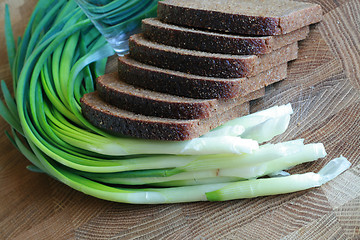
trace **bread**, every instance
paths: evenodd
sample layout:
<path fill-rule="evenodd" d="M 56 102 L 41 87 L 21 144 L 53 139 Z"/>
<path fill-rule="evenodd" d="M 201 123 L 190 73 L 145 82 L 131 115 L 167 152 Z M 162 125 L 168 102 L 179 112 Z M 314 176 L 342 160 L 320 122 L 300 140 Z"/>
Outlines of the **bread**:
<path fill-rule="evenodd" d="M 320 21 L 322 14 L 320 5 L 282 0 L 244 0 L 240 1 L 198 0 L 166 0 L 159 2 L 158 17 L 162 22 L 155 19 L 143 20 L 144 33 L 131 36 L 129 40 L 129 55 L 118 59 L 118 72 L 102 76 L 97 79 L 97 91 L 83 95 L 80 101 L 83 116 L 96 127 L 115 135 L 157 140 L 180 141 L 196 138 L 232 119 L 249 113 L 249 101 L 265 95 L 265 86 L 280 80 L 286 77 L 287 62 L 296 59 L 298 48 L 297 41 L 305 38 L 309 30 L 308 25 Z"/>
<path fill-rule="evenodd" d="M 283 64 L 261 73 L 253 77 L 247 78 L 239 78 L 229 79 L 206 77 L 198 76 L 171 70 L 167 70 L 140 63 L 126 56 L 118 58 L 119 66 L 119 78 L 126 83 L 159 92 L 161 92 L 184 97 L 205 99 L 220 98 L 234 98 L 240 96 L 244 96 L 249 93 L 275 82 L 286 78 L 287 72 L 287 64 Z"/>
<path fill-rule="evenodd" d="M 142 32 L 145 38 L 151 41 L 166 45 L 169 45 L 174 47 L 206 52 L 241 55 L 260 54 L 266 54 L 292 43 L 305 39 L 309 31 L 309 25 L 284 35 L 276 36 L 252 36 L 238 35 L 194 29 L 170 24 L 164 23 L 154 18 L 147 18 L 142 21 Z"/>
<path fill-rule="evenodd" d="M 268 54 L 258 56 L 256 55 L 236 55 L 218 54 L 177 48 L 148 41 L 144 38 L 142 34 L 137 34 L 130 37 L 129 42 L 130 51 L 129 56 L 135 60 L 150 65 L 156 66 L 162 68 L 183 72 L 195 75 L 222 78 L 237 78 L 254 76 L 259 73 L 272 68 L 283 63 L 296 59 L 298 47 L 297 42 L 281 48 Z"/>
<path fill-rule="evenodd" d="M 136 87 L 119 80 L 117 72 L 106 74 L 97 78 L 97 90 L 100 96 L 104 101 L 109 103 L 122 109 L 149 116 L 156 116 L 165 118 L 182 119 L 190 119 L 207 118 L 212 116 L 219 112 L 225 111 L 235 106 L 264 96 L 265 92 L 263 87 L 254 92 L 250 93 L 245 96 L 241 96 L 233 99 L 197 99 L 177 96 L 164 93 L 160 93 L 145 89 Z"/>
<path fill-rule="evenodd" d="M 282 35 L 320 21 L 322 17 L 322 10 L 320 6 L 316 4 L 303 2 L 283 0 L 268 0 L 264 1 L 258 0 L 228 0 L 224 1 L 218 0 L 167 0 L 158 2 L 158 18 L 162 21 L 174 24 L 179 25 L 225 32 L 249 35 Z"/>
<path fill-rule="evenodd" d="M 127 56 L 124 57 L 120 57 L 118 63 L 119 76 L 124 82 L 152 90 L 181 96 L 196 98 L 202 98 L 206 99 L 211 98 L 232 98 L 238 95 L 245 95 L 251 91 L 250 84 L 243 84 L 251 79 L 243 78 L 226 79 L 200 76 L 156 67 L 138 62 Z"/>
<path fill-rule="evenodd" d="M 84 95 L 81 99 L 82 114 L 90 123 L 99 128 L 114 135 L 127 136 L 138 138 L 158 140 L 163 140 L 178 141 L 187 140 L 198 137 L 206 133 L 212 129 L 232 119 L 249 113 L 249 103 L 245 103 L 241 105 L 236 106 L 229 110 L 218 114 L 210 118 L 187 120 L 181 120 L 148 116 L 137 114 L 121 109 L 109 104 L 100 98 L 97 92 L 92 92 Z"/>

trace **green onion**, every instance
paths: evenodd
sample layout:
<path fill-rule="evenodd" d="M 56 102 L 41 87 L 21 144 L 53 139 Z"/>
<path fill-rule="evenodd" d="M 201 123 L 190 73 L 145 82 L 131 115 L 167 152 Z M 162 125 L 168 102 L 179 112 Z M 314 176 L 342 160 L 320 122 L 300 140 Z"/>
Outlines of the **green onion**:
<path fill-rule="evenodd" d="M 246 138 L 255 140 L 261 143 L 271 140 L 275 136 L 285 132 L 289 124 L 290 116 L 293 112 L 291 105 L 287 104 L 288 105 L 277 106 L 261 111 L 239 118 L 229 121 L 221 126 L 215 129 L 210 133 L 205 135 L 205 137 L 215 134 L 218 136 L 224 134 L 228 135 L 232 133 L 233 136 L 241 136 L 242 138 Z M 245 131 L 241 131 L 242 128 Z"/>
<path fill-rule="evenodd" d="M 14 61 L 16 53 L 16 49 L 15 42 L 12 29 L 11 26 L 10 19 L 10 15 L 8 5 L 6 5 L 5 8 L 5 35 L 8 55 L 8 59 L 10 66 L 11 70 L 13 67 Z"/>
<path fill-rule="evenodd" d="M 331 160 L 324 168 L 323 168 L 317 173 L 312 173 L 312 172 L 301 174 L 296 174 L 289 176 L 274 178 L 270 178 L 251 180 L 233 183 L 228 184 L 226 187 L 210 192 L 205 193 L 209 201 L 220 201 L 247 198 L 251 198 L 270 195 L 281 194 L 299 191 L 320 186 L 331 180 L 343 172 L 350 167 L 351 163 L 342 157 Z"/>
<path fill-rule="evenodd" d="M 322 144 L 307 144 L 301 139 L 282 143 L 258 145 L 287 130 L 292 110 L 290 105 L 278 106 L 230 121 L 199 138 L 183 142 L 157 141 L 113 136 L 91 125 L 81 114 L 80 98 L 84 94 L 94 90 L 94 78 L 104 74 L 107 58 L 115 53 L 104 38 L 79 9 L 73 0 L 39 0 L 23 36 L 15 43 L 10 21 L 9 9 L 5 6 L 5 35 L 14 88 L 12 93 L 2 80 L 1 85 L 4 101 L 0 101 L 0 115 L 11 125 L 11 133 L 5 132 L 10 141 L 32 163 L 27 168 L 31 171 L 44 173 L 77 190 L 98 198 L 112 201 L 137 204 L 148 204 L 223 200 L 267 195 L 295 191 L 321 185 L 335 177 L 350 166 L 344 157 L 332 161 L 317 174 L 312 173 L 279 177 L 284 175 L 281 171 L 302 163 L 324 157 L 326 153 Z M 103 1 L 104 6 L 88 5 L 95 17 L 101 19 L 104 24 L 117 24 L 120 33 L 130 34 L 145 16 L 153 16 L 156 9 L 156 1 Z M 151 189 L 143 186 L 132 187 L 134 185 L 151 185 Z M 273 184 L 279 184 L 277 188 L 268 188 Z M 112 30 L 112 26 L 107 26 L 107 30 Z M 294 182 L 290 187 L 286 184 Z M 271 178 L 261 178 L 267 175 Z"/>
<path fill-rule="evenodd" d="M 232 156 L 229 157 L 222 155 L 215 159 L 210 156 L 199 164 L 199 161 L 196 159 L 182 167 L 178 167 L 174 169 L 156 170 L 148 171 L 148 176 L 140 171 L 134 172 L 129 177 L 129 173 L 91 174 L 82 174 L 85 176 L 94 180 L 106 183 L 114 184 L 141 185 L 175 181 L 184 180 L 194 180 L 195 182 L 202 179 L 219 178 L 225 178 L 237 180 L 252 179 L 267 175 L 283 170 L 288 169 L 299 164 L 316 160 L 325 157 L 326 153 L 323 145 L 321 143 L 317 144 L 310 144 L 303 146 L 297 146 L 293 149 L 282 149 L 285 151 L 272 156 L 269 151 L 263 151 L 259 154 L 254 153 L 249 155 L 250 159 L 245 157 L 241 158 Z M 274 145 L 272 147 L 273 153 L 281 147 Z M 136 177 L 137 172 L 142 176 Z M 253 155 L 257 156 L 251 160 L 250 160 Z"/>

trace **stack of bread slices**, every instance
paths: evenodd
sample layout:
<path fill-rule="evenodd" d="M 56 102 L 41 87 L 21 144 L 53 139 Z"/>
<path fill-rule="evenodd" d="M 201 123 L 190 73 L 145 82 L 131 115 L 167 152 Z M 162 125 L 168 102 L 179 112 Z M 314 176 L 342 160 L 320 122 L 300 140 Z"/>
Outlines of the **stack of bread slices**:
<path fill-rule="evenodd" d="M 297 59 L 298 41 L 305 39 L 309 31 L 309 25 L 319 22 L 322 16 L 321 6 L 315 4 L 283 0 L 191 0 L 165 0 L 158 3 L 158 18 L 144 19 L 142 23 L 142 33 L 131 36 L 129 40 L 129 54 L 118 59 L 118 72 L 106 74 L 97 79 L 97 91 L 83 95 L 81 102 L 83 115 L 94 125 L 112 134 L 147 139 L 180 141 L 198 137 L 229 120 L 249 113 L 249 101 L 262 97 L 265 93 L 265 87 L 287 77 L 287 62 Z"/>

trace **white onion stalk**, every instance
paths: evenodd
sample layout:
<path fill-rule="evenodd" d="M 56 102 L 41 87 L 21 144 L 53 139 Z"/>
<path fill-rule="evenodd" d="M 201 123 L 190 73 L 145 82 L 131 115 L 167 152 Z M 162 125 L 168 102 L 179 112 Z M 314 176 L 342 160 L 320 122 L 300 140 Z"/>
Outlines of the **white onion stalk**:
<path fill-rule="evenodd" d="M 122 138 L 109 136 L 105 137 L 93 134 L 94 136 L 90 138 L 86 135 L 82 136 L 79 132 L 75 134 L 58 129 L 57 136 L 68 143 L 79 148 L 101 154 L 112 156 L 123 156 L 141 154 L 166 154 L 189 155 L 228 154 L 235 154 L 250 153 L 254 150 L 258 149 L 259 145 L 255 140 L 249 139 L 243 139 L 238 137 L 228 136 L 219 136 L 215 138 L 197 138 L 190 140 L 177 142 L 173 141 L 162 141 L 128 138 Z"/>
<path fill-rule="evenodd" d="M 247 115 L 230 121 L 216 128 L 207 134 L 203 135 L 202 138 L 217 136 L 241 136 L 242 138 L 255 140 L 261 143 L 271 140 L 274 137 L 284 132 L 288 127 L 290 119 L 290 116 L 293 112 L 291 104 L 286 104 L 288 105 L 275 106 L 268 109 Z"/>
<path fill-rule="evenodd" d="M 317 173 L 312 172 L 301 174 L 296 174 L 288 176 L 275 178 L 269 178 L 259 179 L 230 183 L 227 186 L 212 192 L 207 192 L 206 195 L 209 201 L 220 201 L 247 198 L 254 198 L 254 197 L 271 195 L 282 194 L 304 190 L 320 186 L 333 179 L 350 167 L 351 163 L 345 158 L 341 156 L 341 157 L 332 160 Z"/>
<path fill-rule="evenodd" d="M 259 161 L 253 161 L 253 163 L 245 161 L 230 161 L 231 164 L 227 163 L 225 159 L 218 164 L 220 168 L 210 167 L 206 164 L 200 165 L 196 169 L 193 164 L 192 168 L 188 168 L 187 171 L 172 175 L 163 177 L 162 176 L 146 177 L 118 177 L 110 175 L 102 174 L 103 177 L 90 177 L 97 181 L 113 184 L 140 185 L 159 183 L 168 183 L 165 185 L 169 186 L 171 181 L 177 187 L 178 181 L 191 180 L 195 184 L 202 183 L 201 180 L 205 179 L 218 178 L 220 182 L 227 180 L 236 181 L 256 178 L 286 169 L 290 168 L 296 165 L 316 160 L 325 157 L 326 153 L 323 144 L 318 143 L 316 144 L 310 144 L 303 146 L 297 147 L 297 150 L 291 150 L 282 156 L 278 155 L 278 157 L 272 160 L 265 161 L 264 157 Z M 279 148 L 276 145 L 272 145 L 274 150 Z M 224 161 L 223 168 L 221 168 L 222 164 Z M 216 182 L 216 180 L 211 180 L 212 182 Z M 208 165 L 212 165 L 210 161 Z"/>
<path fill-rule="evenodd" d="M 199 171 L 215 169 L 237 168 L 241 168 L 249 166 L 253 166 L 256 164 L 261 164 L 273 160 L 277 159 L 281 157 L 290 156 L 304 147 L 303 139 L 296 140 L 275 144 L 267 144 L 262 146 L 257 150 L 256 150 L 251 153 L 246 153 L 239 155 L 207 155 L 199 157 L 184 166 L 173 169 L 168 171 L 168 174 L 184 172 L 189 171 Z"/>

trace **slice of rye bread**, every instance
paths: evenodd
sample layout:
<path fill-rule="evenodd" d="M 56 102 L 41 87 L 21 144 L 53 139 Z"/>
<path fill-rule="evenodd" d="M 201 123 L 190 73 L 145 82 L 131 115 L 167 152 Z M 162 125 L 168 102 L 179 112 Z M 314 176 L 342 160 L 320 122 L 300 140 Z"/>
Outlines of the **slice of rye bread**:
<path fill-rule="evenodd" d="M 177 25 L 189 26 L 197 28 L 210 29 L 218 31 L 235 33 L 249 35 L 281 35 L 321 21 L 322 17 L 322 10 L 320 5 L 302 2 L 285 0 L 268 0 L 264 1 L 256 0 L 229 0 L 225 1 L 217 0 L 166 0 L 158 2 L 158 18 L 163 21 Z"/>
<path fill-rule="evenodd" d="M 97 87 L 97 91 L 99 95 L 104 101 L 122 109 L 139 114 L 150 116 L 155 116 L 164 118 L 181 119 L 198 119 L 211 117 L 219 112 L 223 112 L 235 106 L 261 97 L 265 95 L 265 89 L 263 88 L 255 91 L 244 96 L 231 99 L 197 99 L 177 96 L 153 91 L 142 88 L 139 88 L 121 81 L 118 77 L 118 73 L 114 72 L 100 76 L 96 79 Z"/>
<path fill-rule="evenodd" d="M 179 96 L 204 99 L 221 98 L 234 98 L 238 96 L 244 96 L 249 93 L 268 85 L 275 81 L 279 81 L 287 77 L 287 63 L 283 64 L 265 71 L 253 77 L 245 78 L 234 78 L 230 79 L 207 77 L 189 74 L 176 71 L 168 70 L 141 63 L 132 59 L 128 56 L 118 57 L 118 62 L 119 78 L 123 81 L 133 85 L 145 88 L 151 90 Z"/>
<path fill-rule="evenodd" d="M 116 107 L 106 102 L 100 98 L 97 92 L 93 92 L 84 95 L 81 99 L 81 103 L 82 113 L 89 122 L 95 126 L 113 135 L 128 136 L 138 138 L 158 140 L 179 141 L 192 139 L 200 136 L 206 133 L 212 129 L 232 119 L 245 115 L 249 113 L 249 103 L 244 103 L 229 110 L 218 114 L 210 118 L 190 120 L 182 120 L 156 117 L 137 114 Z"/>
<path fill-rule="evenodd" d="M 306 26 L 287 34 L 276 36 L 254 36 L 236 35 L 223 33 L 219 33 L 190 28 L 164 23 L 154 18 L 147 18 L 142 21 L 142 32 L 148 40 L 155 42 L 180 48 L 214 53 L 231 54 L 239 55 L 252 54 L 266 54 L 292 43 L 305 39 L 309 32 L 309 26 Z"/>
<path fill-rule="evenodd" d="M 297 58 L 298 48 L 297 42 L 291 44 L 274 51 L 268 54 L 260 55 L 233 55 L 203 52 L 199 51 L 183 49 L 152 42 L 145 39 L 142 34 L 131 35 L 129 42 L 129 56 L 133 59 L 146 64 L 156 66 L 162 68 L 203 76 L 223 78 L 237 78 L 254 76 L 264 71 Z"/>

